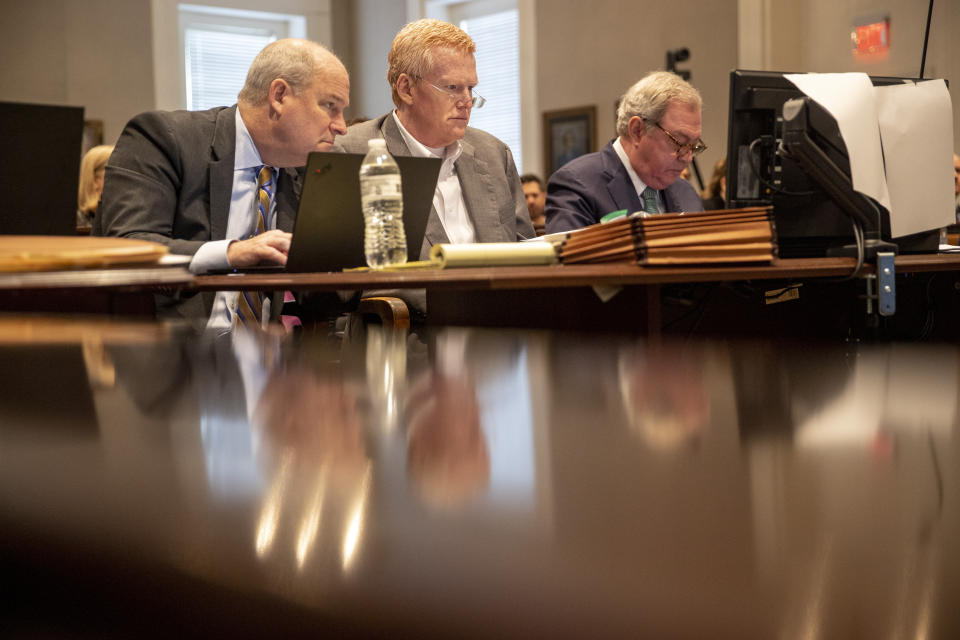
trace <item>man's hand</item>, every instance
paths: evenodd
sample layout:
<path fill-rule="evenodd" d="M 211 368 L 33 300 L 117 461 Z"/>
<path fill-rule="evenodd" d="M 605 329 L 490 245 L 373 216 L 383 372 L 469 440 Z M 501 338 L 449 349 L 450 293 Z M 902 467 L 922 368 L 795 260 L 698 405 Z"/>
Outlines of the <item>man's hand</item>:
<path fill-rule="evenodd" d="M 231 267 L 240 268 L 263 264 L 270 265 L 286 265 L 292 234 L 278 230 L 270 230 L 252 237 L 246 240 L 231 242 L 227 250 L 227 259 Z"/>

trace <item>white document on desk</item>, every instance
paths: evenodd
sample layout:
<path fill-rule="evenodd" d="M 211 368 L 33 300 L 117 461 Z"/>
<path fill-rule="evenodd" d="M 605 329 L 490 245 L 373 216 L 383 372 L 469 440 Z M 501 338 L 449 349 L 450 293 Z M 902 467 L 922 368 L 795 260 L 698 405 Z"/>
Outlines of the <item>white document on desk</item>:
<path fill-rule="evenodd" d="M 874 87 L 891 204 L 890 212 L 891 236 L 896 237 L 947 226 L 955 222 L 952 159 L 953 128 L 951 99 L 944 81 L 940 79 L 913 83 Z"/>
<path fill-rule="evenodd" d="M 871 197 L 889 210 L 890 198 L 884 170 L 882 150 L 873 83 L 865 73 L 809 73 L 805 74 L 788 74 L 784 76 L 804 93 L 823 107 L 836 119 L 849 156 L 853 189 Z"/>

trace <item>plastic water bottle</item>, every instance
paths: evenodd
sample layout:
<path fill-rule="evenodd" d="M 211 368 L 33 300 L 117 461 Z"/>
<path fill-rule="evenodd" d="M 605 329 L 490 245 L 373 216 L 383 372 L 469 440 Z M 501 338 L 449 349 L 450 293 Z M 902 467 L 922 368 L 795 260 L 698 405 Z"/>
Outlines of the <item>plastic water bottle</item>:
<path fill-rule="evenodd" d="M 387 150 L 384 138 L 375 138 L 368 141 L 368 152 L 363 161 L 359 173 L 362 209 L 365 223 L 365 236 L 364 243 L 366 262 L 373 269 L 378 269 L 391 265 L 402 264 L 407 261 L 407 248 L 402 217 L 403 207 L 400 168 Z"/>

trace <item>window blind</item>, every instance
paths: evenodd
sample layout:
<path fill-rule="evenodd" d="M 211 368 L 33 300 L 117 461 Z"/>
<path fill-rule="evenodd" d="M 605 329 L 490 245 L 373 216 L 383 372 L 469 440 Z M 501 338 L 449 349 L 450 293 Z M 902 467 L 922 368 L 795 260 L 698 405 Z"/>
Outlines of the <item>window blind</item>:
<path fill-rule="evenodd" d="M 277 39 L 274 33 L 259 33 L 239 32 L 204 24 L 202 27 L 187 27 L 184 31 L 186 90 L 187 110 L 200 110 L 220 106 L 232 105 L 237 99 L 237 95 L 244 83 L 247 71 L 256 54 L 267 44 Z"/>
<path fill-rule="evenodd" d="M 472 110 L 470 126 L 487 131 L 501 140 L 511 148 L 518 169 L 523 166 L 522 159 L 518 42 L 518 13 L 515 9 L 460 20 L 460 27 L 469 34 L 476 44 L 476 57 L 478 80 L 477 92 L 488 100 L 483 108 Z"/>

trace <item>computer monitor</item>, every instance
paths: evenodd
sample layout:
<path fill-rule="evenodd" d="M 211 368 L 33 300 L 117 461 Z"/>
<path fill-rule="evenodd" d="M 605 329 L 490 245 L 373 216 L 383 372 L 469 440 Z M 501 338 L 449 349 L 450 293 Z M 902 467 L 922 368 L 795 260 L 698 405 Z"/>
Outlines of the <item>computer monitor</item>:
<path fill-rule="evenodd" d="M 726 186 L 728 206 L 735 208 L 751 206 L 773 205 L 780 257 L 814 257 L 840 252 L 854 241 L 853 221 L 835 197 L 831 197 L 821 182 L 787 154 L 778 152 L 783 142 L 784 132 L 783 106 L 788 101 L 805 95 L 779 72 L 733 70 L 730 76 L 730 97 Z M 819 150 L 840 170 L 849 185 L 850 167 L 846 148 L 835 120 L 814 102 L 815 130 L 810 131 Z M 938 231 L 893 239 L 901 252 L 925 252 L 938 250 Z M 880 216 L 873 216 L 864 227 L 879 238 L 890 240 L 889 212 L 877 203 L 867 204 L 872 209 L 875 204 Z M 897 84 L 913 80 L 903 78 L 871 76 L 874 86 Z"/>
<path fill-rule="evenodd" d="M 3 205 L 0 209 L 0 233 L 20 235 L 75 235 L 78 186 L 84 111 L 82 107 L 56 106 L 6 102 L 0 102 L 0 172 L 4 183 Z"/>

